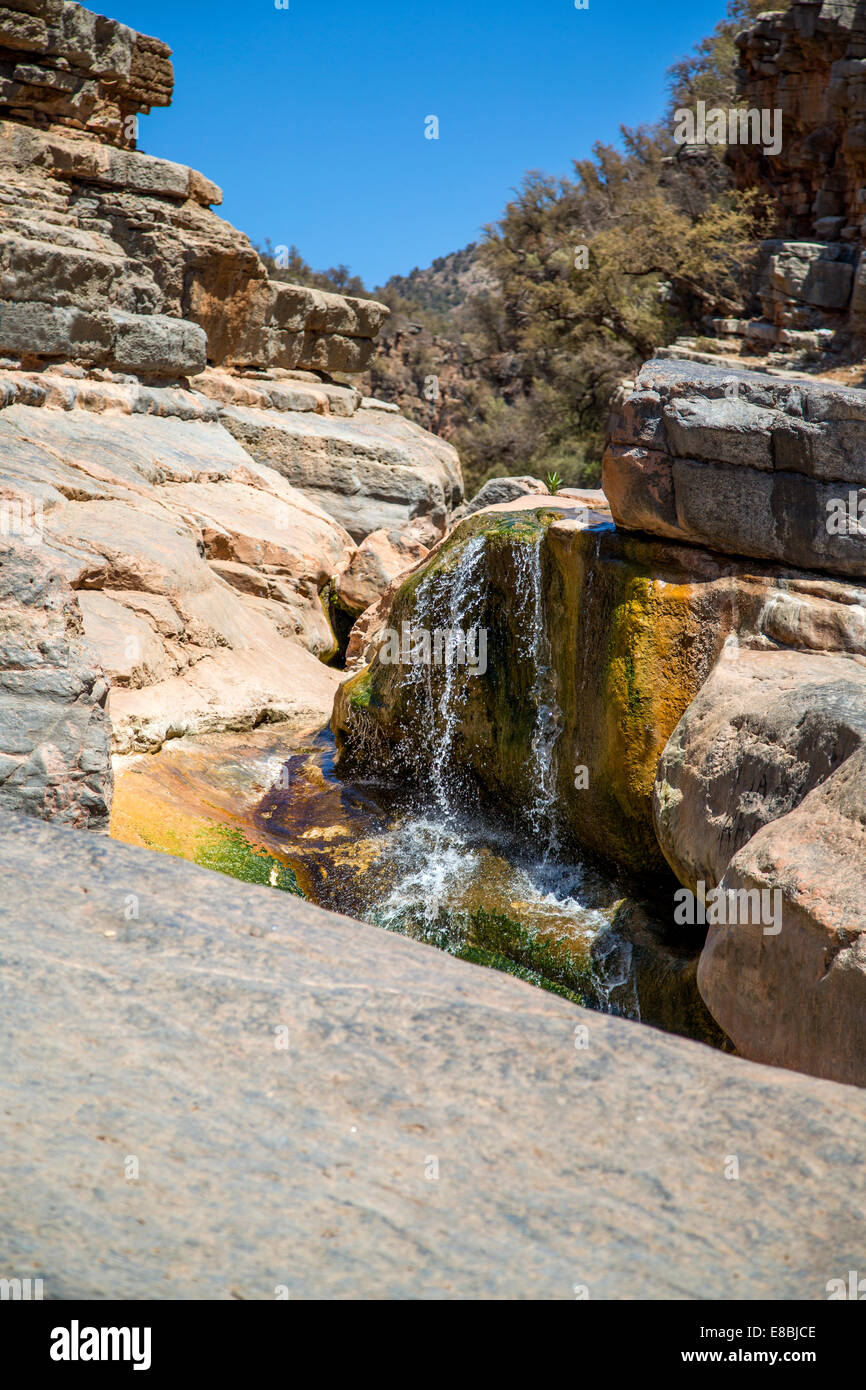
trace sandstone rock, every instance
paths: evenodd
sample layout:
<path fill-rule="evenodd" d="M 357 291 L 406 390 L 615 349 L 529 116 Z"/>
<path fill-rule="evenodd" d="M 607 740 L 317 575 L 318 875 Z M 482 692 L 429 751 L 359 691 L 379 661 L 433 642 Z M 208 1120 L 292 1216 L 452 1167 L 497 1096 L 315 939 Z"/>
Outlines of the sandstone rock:
<path fill-rule="evenodd" d="M 813 789 L 827 781 L 866 741 L 866 657 L 796 651 L 752 651 L 730 646 L 677 726 L 661 757 L 654 795 L 654 818 L 660 845 L 681 882 L 694 890 L 698 879 L 713 887 L 719 884 L 732 858 L 759 830 L 793 811 Z"/>
<path fill-rule="evenodd" d="M 23 515 L 32 523 L 39 519 L 26 498 L 11 496 L 7 486 L 2 499 L 3 533 L 0 537 L 0 596 L 4 616 L 0 633 L 0 806 L 78 827 L 105 828 L 111 799 L 111 771 L 108 750 L 109 730 L 104 710 L 109 689 L 95 654 L 84 638 L 81 617 L 63 571 L 62 558 L 41 534 L 41 525 L 17 526 Z"/>
<path fill-rule="evenodd" d="M 199 325 L 162 315 L 139 316 L 113 311 L 111 317 L 115 329 L 111 352 L 112 365 L 122 371 L 171 378 L 197 375 L 206 365 L 207 339 Z"/>
<path fill-rule="evenodd" d="M 167 46 L 76 5 L 34 0 L 33 13 L 0 8 L 0 175 L 5 189 L 0 211 L 0 266 L 5 304 L 0 305 L 0 350 L 39 361 L 64 356 L 84 366 L 107 364 L 148 376 L 183 376 L 202 371 L 206 364 L 358 372 L 368 366 L 375 338 L 389 311 L 380 303 L 272 281 L 249 240 L 209 210 L 223 198 L 218 186 L 194 169 L 136 151 L 137 112 L 170 103 L 173 79 Z"/>
<path fill-rule="evenodd" d="M 415 517 L 428 517 L 441 535 L 449 514 L 462 498 L 462 479 L 458 456 L 451 446 L 401 417 L 361 411 L 349 421 L 326 416 L 255 410 L 227 405 L 220 416 L 224 426 L 256 460 L 281 473 L 291 484 L 320 505 L 358 541 L 375 530 L 400 528 Z"/>
<path fill-rule="evenodd" d="M 704 549 L 630 534 L 613 528 L 605 515 L 555 497 L 533 508 L 531 495 L 467 519 L 418 566 L 409 583 L 396 581 L 393 594 L 363 614 L 346 655 L 352 678 L 338 690 L 332 724 L 348 767 L 389 764 L 423 784 L 443 745 L 424 702 L 426 686 L 409 680 L 403 666 L 379 659 L 382 628 L 451 626 L 448 575 L 465 575 L 461 592 L 471 598 L 471 624 L 487 631 L 488 668 L 484 676 L 461 680 L 447 740 L 454 777 L 469 775 L 492 805 L 529 819 L 541 853 L 551 833 L 641 874 L 664 872 L 665 864 L 653 824 L 653 796 L 658 765 L 666 744 L 728 644 L 761 650 L 783 641 L 808 650 L 866 656 L 865 594 L 837 581 L 716 556 Z M 419 572 L 443 605 L 419 616 Z M 445 693 L 446 667 L 430 667 L 434 712 Z M 549 710 L 550 725 L 539 726 L 540 710 Z M 541 796 L 547 808 L 544 818 L 534 813 Z"/>
<path fill-rule="evenodd" d="M 0 1088 L 7 1185 L 2 1214 L 8 1275 L 41 1274 L 47 1298 L 272 1298 L 280 1285 L 295 1298 L 564 1298 L 582 1284 L 592 1299 L 666 1297 L 825 1299 L 828 1280 L 856 1267 L 864 1241 L 864 1104 L 855 1090 L 767 1069 L 620 1019 L 585 1012 L 512 978 L 469 965 L 402 938 L 329 914 L 288 895 L 240 884 L 176 860 L 9 816 L 2 823 L 2 1005 L 9 1035 Z M 725 1154 L 739 1154 L 743 1182 L 724 1182 Z M 128 1153 L 139 1158 L 139 1181 L 129 1184 L 123 1171 Z M 289 1027 L 289 1050 L 274 1049 L 276 1026 Z M 575 1050 L 577 1026 L 586 1027 L 587 1048 Z M 432 1155 L 438 1162 L 439 1182 L 427 1178 Z M 821 1208 L 821 1239 L 813 1232 L 816 1203 Z M 741 1259 L 744 1229 L 749 1232 L 749 1260 Z"/>
<path fill-rule="evenodd" d="M 519 497 L 531 494 L 549 495 L 549 489 L 541 480 L 527 476 L 525 477 L 502 477 L 489 480 L 472 499 L 465 504 L 464 515 L 470 515 L 484 508 L 513 500 Z"/>
<path fill-rule="evenodd" d="M 779 935 L 766 935 L 759 924 L 711 928 L 699 963 L 698 986 L 711 1011 L 728 1032 L 742 1054 L 756 1060 L 772 1058 L 773 1064 L 861 1086 L 866 1085 L 866 922 L 864 898 L 866 760 L 861 746 L 828 780 L 811 791 L 794 811 L 761 829 L 732 860 L 721 883 L 724 889 L 781 891 L 782 925 Z"/>
<path fill-rule="evenodd" d="M 336 591 L 339 602 L 351 613 L 359 615 L 376 602 L 393 581 L 413 567 L 428 554 L 428 548 L 397 530 L 380 530 L 369 534 L 355 552 L 346 568 L 337 576 Z"/>
<path fill-rule="evenodd" d="M 36 549 L 49 545 L 55 563 L 81 596 L 79 619 L 113 683 L 109 704 L 115 752 L 151 749 L 179 731 L 252 726 L 263 719 L 326 720 L 338 679 L 315 658 L 331 656 L 337 647 L 320 595 L 355 552 L 349 536 L 314 503 L 290 487 L 278 474 L 257 464 L 215 420 L 216 406 L 192 393 L 149 388 L 145 397 L 137 384 L 72 381 L 66 409 L 18 405 L 28 377 L 10 372 L 15 401 L 0 413 L 0 482 L 40 515 L 42 527 Z M 99 411 L 87 410 L 88 391 L 94 394 Z M 62 388 L 53 385 L 42 394 L 51 399 Z"/>
<path fill-rule="evenodd" d="M 641 370 L 634 402 L 619 411 L 612 422 L 612 441 L 604 456 L 603 485 L 616 522 L 623 527 L 684 539 L 733 555 L 747 555 L 857 578 L 866 577 L 866 528 L 847 524 L 851 495 L 856 500 L 866 479 L 866 393 L 819 381 L 775 379 L 765 375 L 681 362 L 654 361 Z M 845 513 L 845 527 L 836 525 L 840 509 Z"/>
<path fill-rule="evenodd" d="M 681 882 L 696 892 L 698 883 L 733 891 L 778 893 L 778 921 L 747 912 L 730 925 L 711 924 L 698 969 L 698 985 L 709 1008 L 742 1055 L 845 1082 L 866 1085 L 866 838 L 863 831 L 866 758 L 866 660 L 862 657 L 783 651 L 735 651 L 716 668 L 677 727 L 661 758 L 654 800 L 658 840 Z"/>

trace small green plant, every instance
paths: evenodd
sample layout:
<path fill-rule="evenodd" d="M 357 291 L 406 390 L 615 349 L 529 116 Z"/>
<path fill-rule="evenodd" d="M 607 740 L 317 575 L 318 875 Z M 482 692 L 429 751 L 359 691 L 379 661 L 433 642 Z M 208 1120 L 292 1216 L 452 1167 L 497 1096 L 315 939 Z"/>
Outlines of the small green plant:
<path fill-rule="evenodd" d="M 546 479 L 546 484 L 551 495 L 556 495 L 562 486 L 563 480 L 558 471 L 548 472 Z"/>
<path fill-rule="evenodd" d="M 233 827 L 221 826 L 206 832 L 194 860 L 197 864 L 249 883 L 267 885 L 298 896 L 304 896 L 293 871 L 262 848 L 252 845 L 241 831 Z"/>

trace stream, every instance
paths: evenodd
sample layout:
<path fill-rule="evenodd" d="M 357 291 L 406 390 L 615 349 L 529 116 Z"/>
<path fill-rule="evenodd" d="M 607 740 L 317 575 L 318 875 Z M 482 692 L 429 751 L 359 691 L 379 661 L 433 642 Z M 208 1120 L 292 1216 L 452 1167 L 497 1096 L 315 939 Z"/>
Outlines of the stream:
<path fill-rule="evenodd" d="M 484 536 L 470 538 L 453 565 L 424 575 L 414 593 L 413 632 L 427 634 L 426 659 L 402 661 L 399 679 L 411 699 L 412 719 L 401 731 L 400 759 L 409 776 L 383 764 L 341 775 L 329 729 L 297 733 L 275 724 L 247 733 L 174 740 L 159 753 L 118 760 L 111 829 L 114 837 L 185 857 L 251 881 L 299 892 L 318 905 L 437 947 L 471 962 L 503 970 L 586 1006 L 631 1017 L 723 1047 L 725 1042 L 696 992 L 695 965 L 702 938 L 672 929 L 662 896 L 655 904 L 638 898 L 587 857 L 564 848 L 557 817 L 557 745 L 563 724 L 544 608 L 539 531 L 519 548 L 516 590 L 519 659 L 531 736 L 530 796 L 521 814 L 482 803 L 460 755 L 459 726 L 480 671 L 448 658 L 433 674 L 431 633 L 444 630 L 478 634 L 490 612 Z"/>

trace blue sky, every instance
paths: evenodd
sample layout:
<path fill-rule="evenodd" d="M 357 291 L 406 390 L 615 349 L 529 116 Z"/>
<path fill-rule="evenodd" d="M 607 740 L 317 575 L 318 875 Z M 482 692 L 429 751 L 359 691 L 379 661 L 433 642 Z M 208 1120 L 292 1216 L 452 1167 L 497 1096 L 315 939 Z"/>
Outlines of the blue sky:
<path fill-rule="evenodd" d="M 273 0 L 107 0 L 89 5 L 171 44 L 177 81 L 173 106 L 142 118 L 139 144 L 145 151 L 194 166 L 224 187 L 223 214 L 258 243 L 295 244 L 316 269 L 344 262 L 371 287 L 473 241 L 485 223 L 495 220 L 527 168 L 567 174 L 572 159 L 588 154 L 595 140 L 616 141 L 619 124 L 635 125 L 658 118 L 665 103 L 665 69 L 713 28 L 724 12 L 724 0 L 644 0 L 590 0 L 589 9 L 578 11 L 570 0 L 290 0 L 289 10 L 277 10 Z M 440 119 L 439 141 L 424 139 L 424 122 L 430 114 Z"/>

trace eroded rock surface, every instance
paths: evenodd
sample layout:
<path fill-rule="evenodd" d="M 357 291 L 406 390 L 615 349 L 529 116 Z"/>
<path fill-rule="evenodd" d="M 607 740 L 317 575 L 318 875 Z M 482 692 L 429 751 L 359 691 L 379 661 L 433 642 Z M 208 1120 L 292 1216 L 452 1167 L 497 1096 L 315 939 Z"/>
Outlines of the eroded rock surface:
<path fill-rule="evenodd" d="M 137 151 L 137 113 L 171 103 L 173 73 L 168 46 L 74 4 L 51 0 L 21 0 L 0 9 L 0 172 L 4 191 L 0 206 L 0 350 L 30 365 L 57 359 L 171 380 L 192 375 L 212 364 L 354 372 L 368 365 L 376 336 L 389 311 L 379 303 L 269 280 L 266 267 L 247 238 L 210 210 L 223 199 L 218 187 L 196 170 Z"/>
<path fill-rule="evenodd" d="M 111 793 L 108 723 L 105 712 L 108 687 L 95 652 L 84 637 L 82 618 L 65 574 L 65 556 L 49 544 L 43 544 L 29 514 L 24 525 L 21 512 L 0 500 L 4 526 L 0 541 L 0 783 L 0 805 L 68 825 L 101 829 L 107 825 Z M 17 522 L 14 534 L 10 533 L 10 518 Z"/>
<path fill-rule="evenodd" d="M 633 392 L 613 416 L 603 469 L 603 486 L 617 524 L 625 528 L 684 540 L 732 555 L 751 556 L 861 580 L 866 574 L 866 492 L 866 393 L 825 381 L 776 379 L 762 374 L 676 361 L 651 361 L 640 372 Z"/>
<path fill-rule="evenodd" d="M 734 923 L 711 923 L 698 970 L 699 987 L 714 1016 L 744 1055 L 866 1086 L 866 909 L 863 890 L 866 867 L 866 665 L 863 657 L 784 651 L 741 651 L 719 663 L 675 731 L 662 756 L 655 793 L 656 825 L 661 846 L 681 881 L 695 891 L 699 882 L 734 892 L 763 891 L 779 916 L 769 923 L 758 912 L 742 911 Z"/>
<path fill-rule="evenodd" d="M 5 1036 L 0 1111 L 7 1195 L 1 1204 L 7 1275 L 39 1275 L 52 1298 L 273 1298 L 281 1285 L 293 1298 L 573 1298 L 581 1285 L 592 1298 L 826 1299 L 828 1281 L 856 1268 L 864 1242 L 866 1103 L 859 1091 L 751 1064 L 626 1021 L 587 1012 L 530 986 L 265 888 L 247 887 L 182 862 L 17 817 L 4 817 L 0 901 L 4 947 L 0 978 Z M 740 1182 L 725 1181 L 725 1166 L 730 1153 L 739 1158 Z M 138 1179 L 128 1180 L 128 1156 L 138 1159 Z"/>

